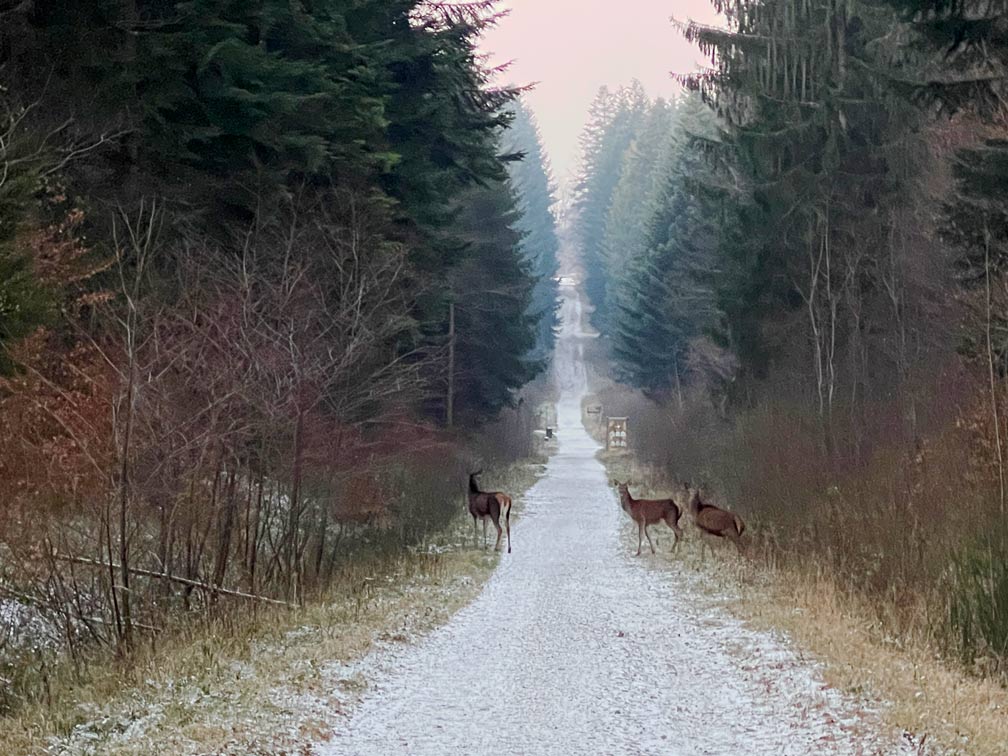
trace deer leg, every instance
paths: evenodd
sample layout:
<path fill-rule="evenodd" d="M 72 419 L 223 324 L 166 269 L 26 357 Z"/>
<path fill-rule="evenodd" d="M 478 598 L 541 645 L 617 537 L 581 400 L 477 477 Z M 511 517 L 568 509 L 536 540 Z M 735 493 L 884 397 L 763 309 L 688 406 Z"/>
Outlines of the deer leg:
<path fill-rule="evenodd" d="M 656 553 L 652 540 L 648 531 L 646 523 L 642 525 L 643 530 L 648 542 L 652 552 L 652 555 Z"/>
<path fill-rule="evenodd" d="M 638 548 L 635 556 L 640 556 L 641 552 L 641 548 L 644 530 L 644 525 L 643 521 L 638 522 L 639 528 Z"/>
<path fill-rule="evenodd" d="M 739 554 L 741 557 L 743 554 L 741 543 L 741 536 L 735 535 L 732 539 L 732 541 L 736 547 Z"/>
<path fill-rule="evenodd" d="M 487 519 L 485 516 L 482 518 L 483 528 L 483 537 L 484 535 L 483 541 L 484 549 L 488 548 L 487 547 Z"/>
<path fill-rule="evenodd" d="M 674 533 L 674 543 L 673 550 L 678 551 L 680 539 L 681 539 L 683 534 L 682 529 L 678 524 L 669 524 Z"/>
<path fill-rule="evenodd" d="M 474 548 L 476 548 L 478 543 L 478 532 L 477 519 L 476 515 L 473 515 L 474 531 Z"/>
<path fill-rule="evenodd" d="M 497 531 L 497 538 L 495 544 L 494 550 L 497 551 L 499 550 L 502 536 L 502 530 L 501 526 L 499 522 L 499 517 L 493 521 L 493 522 Z"/>

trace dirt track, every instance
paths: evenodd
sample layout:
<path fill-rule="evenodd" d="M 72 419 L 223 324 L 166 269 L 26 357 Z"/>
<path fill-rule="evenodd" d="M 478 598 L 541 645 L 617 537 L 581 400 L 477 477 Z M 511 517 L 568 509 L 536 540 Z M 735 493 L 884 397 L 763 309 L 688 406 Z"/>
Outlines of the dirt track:
<path fill-rule="evenodd" d="M 349 720 L 319 752 L 325 754 L 654 754 L 887 754 L 915 752 L 896 733 L 883 729 L 877 715 L 823 684 L 814 665 L 800 659 L 790 645 L 772 635 L 750 630 L 719 608 L 696 572 L 666 573 L 650 569 L 648 557 L 634 558 L 619 535 L 627 527 L 601 464 L 594 457 L 598 447 L 581 426 L 580 402 L 585 390 L 579 299 L 572 288 L 564 287 L 564 329 L 557 351 L 559 449 L 545 475 L 526 496 L 525 510 L 513 530 L 513 548 L 477 600 L 439 630 L 414 646 L 384 648 L 359 665 L 373 683 Z"/>

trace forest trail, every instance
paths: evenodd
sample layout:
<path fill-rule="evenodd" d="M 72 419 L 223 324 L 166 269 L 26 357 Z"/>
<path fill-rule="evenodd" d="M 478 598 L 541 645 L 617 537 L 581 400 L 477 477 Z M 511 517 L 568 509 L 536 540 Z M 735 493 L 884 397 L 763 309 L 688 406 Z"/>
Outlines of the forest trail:
<path fill-rule="evenodd" d="M 525 497 L 525 508 L 513 531 L 514 553 L 506 556 L 479 597 L 444 626 L 415 645 L 383 648 L 361 662 L 373 684 L 330 741 L 317 749 L 327 756 L 350 754 L 695 754 L 889 754 L 916 752 L 896 733 L 882 726 L 878 714 L 824 684 L 815 668 L 780 637 L 752 630 L 726 613 L 696 571 L 658 572 L 649 557 L 635 558 L 619 536 L 626 523 L 596 453 L 598 446 L 582 427 L 580 404 L 586 389 L 580 298 L 569 281 L 562 289 L 564 322 L 556 353 L 556 377 L 562 393 L 558 409 L 559 448 L 545 474 Z M 662 549 L 672 541 L 659 530 Z"/>

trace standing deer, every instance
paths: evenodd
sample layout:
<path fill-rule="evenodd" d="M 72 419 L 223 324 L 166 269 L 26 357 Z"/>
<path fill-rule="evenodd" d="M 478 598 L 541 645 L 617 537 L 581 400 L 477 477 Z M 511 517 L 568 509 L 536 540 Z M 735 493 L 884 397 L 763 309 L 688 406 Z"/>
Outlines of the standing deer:
<path fill-rule="evenodd" d="M 482 519 L 483 523 L 484 543 L 486 549 L 486 524 L 487 518 L 491 519 L 497 531 L 497 538 L 494 550 L 498 550 L 500 546 L 502 531 L 500 523 L 500 514 L 504 513 L 507 532 L 508 553 L 511 553 L 510 530 L 509 520 L 512 502 L 510 496 L 501 492 L 488 492 L 480 491 L 475 478 L 483 472 L 481 470 L 469 474 L 468 506 L 474 522 L 474 544 L 478 536 L 477 530 L 477 519 Z"/>
<path fill-rule="evenodd" d="M 682 530 L 678 523 L 682 513 L 680 507 L 671 499 L 654 500 L 634 499 L 629 492 L 629 483 L 620 483 L 613 481 L 619 492 L 622 509 L 638 524 L 638 548 L 635 556 L 640 556 L 643 537 L 646 537 L 653 555 L 656 551 L 646 527 L 663 521 L 672 529 L 675 535 L 674 549 L 678 547 L 679 540 L 682 536 Z"/>
<path fill-rule="evenodd" d="M 690 492 L 689 485 L 684 483 L 684 488 L 689 498 L 689 508 L 695 523 L 703 534 L 716 538 L 732 540 L 741 555 L 742 551 L 740 540 L 745 528 L 744 522 L 739 516 L 713 505 L 705 503 L 701 500 L 699 488 Z"/>

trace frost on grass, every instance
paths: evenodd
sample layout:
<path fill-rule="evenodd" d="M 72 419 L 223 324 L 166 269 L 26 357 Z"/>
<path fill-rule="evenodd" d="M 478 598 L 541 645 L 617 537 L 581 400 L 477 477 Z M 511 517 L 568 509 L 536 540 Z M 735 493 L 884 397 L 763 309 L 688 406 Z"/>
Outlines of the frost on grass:
<path fill-rule="evenodd" d="M 565 334 L 557 346 L 558 379 L 564 393 L 558 409 L 559 447 L 546 474 L 526 495 L 524 516 L 513 529 L 514 554 L 503 556 L 500 566 L 476 600 L 419 643 L 384 646 L 367 658 L 365 695 L 348 710 L 349 719 L 318 752 L 325 756 L 410 754 L 436 756 L 467 756 L 473 753 L 520 753 L 532 756 L 571 752 L 618 754 L 909 754 L 918 752 L 880 718 L 875 704 L 825 685 L 820 666 L 803 658 L 783 636 L 751 629 L 725 611 L 724 604 L 733 600 L 731 584 L 697 571 L 679 557 L 633 557 L 620 534 L 628 528 L 580 419 L 585 380 L 568 324 L 577 324 L 575 299 L 565 301 Z"/>
<path fill-rule="evenodd" d="M 35 608 L 23 602 L 12 599 L 0 599 L 0 663 L 4 660 L 5 655 L 11 655 L 23 653 L 37 653 L 55 648 L 60 641 L 60 630 Z M 0 584 L 0 594 L 4 587 Z"/>
<path fill-rule="evenodd" d="M 215 658 L 200 675 L 152 677 L 105 703 L 80 705 L 74 715 L 77 723 L 66 736 L 51 739 L 46 753 L 63 756 L 90 756 L 100 754 L 212 754 L 235 756 L 313 753 L 313 743 L 325 741 L 344 719 L 344 710 L 360 701 L 376 669 L 384 668 L 375 658 L 388 656 L 383 650 L 347 661 L 337 657 L 344 634 L 356 631 L 352 613 L 342 624 L 299 624 L 253 644 L 246 658 Z M 447 607 L 455 597 L 469 595 L 476 584 L 475 575 L 462 574 L 435 580 L 421 576 L 406 580 L 400 579 L 375 592 L 363 611 L 379 618 L 359 644 L 364 649 L 393 647 L 415 642 L 443 618 L 433 607 Z"/>

